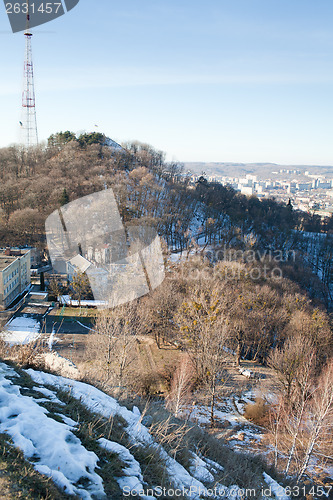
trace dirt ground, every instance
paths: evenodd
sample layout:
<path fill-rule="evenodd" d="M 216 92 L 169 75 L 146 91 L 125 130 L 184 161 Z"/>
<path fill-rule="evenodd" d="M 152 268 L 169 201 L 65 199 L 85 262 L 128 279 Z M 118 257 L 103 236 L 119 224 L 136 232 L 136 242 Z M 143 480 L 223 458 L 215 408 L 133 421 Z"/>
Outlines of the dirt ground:
<path fill-rule="evenodd" d="M 224 386 L 225 390 L 229 390 L 240 394 L 245 391 L 254 390 L 258 394 L 274 393 L 277 388 L 277 384 L 276 377 L 271 369 L 263 366 L 256 362 L 243 360 L 240 365 L 256 374 L 256 378 L 250 379 L 240 374 L 238 369 L 234 365 L 233 357 L 231 355 L 227 367 L 227 376 Z M 154 339 L 149 336 L 140 336 L 137 340 L 137 349 L 138 361 L 136 366 L 140 368 L 140 373 L 157 373 L 165 370 L 169 370 L 176 366 L 183 356 L 183 352 L 174 346 L 168 345 L 158 348 Z M 84 368 L 85 362 L 88 361 L 86 355 L 86 346 L 89 334 L 84 335 L 56 334 L 57 340 L 53 347 L 62 356 L 74 362 L 78 367 Z M 159 391 L 164 392 L 161 386 Z"/>

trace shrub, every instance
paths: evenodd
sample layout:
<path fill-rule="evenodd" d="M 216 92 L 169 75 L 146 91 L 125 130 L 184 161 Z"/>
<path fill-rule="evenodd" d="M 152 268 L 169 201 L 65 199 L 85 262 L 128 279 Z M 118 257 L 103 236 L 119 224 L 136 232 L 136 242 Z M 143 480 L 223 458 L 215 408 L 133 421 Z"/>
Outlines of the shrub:
<path fill-rule="evenodd" d="M 268 406 L 266 401 L 261 397 L 256 397 L 255 403 L 251 403 L 247 404 L 245 408 L 244 417 L 257 425 L 265 426 L 267 422 L 268 414 Z"/>
<path fill-rule="evenodd" d="M 146 397 L 155 395 L 159 392 L 160 378 L 159 374 L 155 372 L 150 372 L 148 373 L 142 373 L 137 374 L 137 378 L 134 385 L 134 390 L 138 395 Z"/>

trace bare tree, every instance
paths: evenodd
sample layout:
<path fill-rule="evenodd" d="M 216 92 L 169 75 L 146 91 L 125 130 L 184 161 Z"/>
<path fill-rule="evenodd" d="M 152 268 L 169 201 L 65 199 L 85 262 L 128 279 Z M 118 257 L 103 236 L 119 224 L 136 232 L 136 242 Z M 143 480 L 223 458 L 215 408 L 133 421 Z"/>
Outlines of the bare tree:
<path fill-rule="evenodd" d="M 157 347 L 161 348 L 163 343 L 173 340 L 175 329 L 176 328 L 173 319 L 175 312 L 181 301 L 177 284 L 172 279 L 166 279 L 161 287 L 159 287 L 150 295 L 144 298 L 141 309 L 141 320 L 145 327 L 145 331 L 152 334 L 154 336 Z"/>
<path fill-rule="evenodd" d="M 63 289 L 63 287 L 60 281 L 55 276 L 49 275 L 48 276 L 48 289 L 49 293 L 54 300 L 58 300 L 58 298 L 61 294 Z"/>
<path fill-rule="evenodd" d="M 133 363 L 136 344 L 136 339 L 138 327 L 137 323 L 136 306 L 132 303 L 111 310 L 103 311 L 96 318 L 95 331 L 90 335 L 89 349 L 88 351 L 100 365 L 103 377 L 106 383 L 110 382 L 115 383 L 120 387 L 123 385 L 125 377 L 127 376 L 131 365 Z"/>
<path fill-rule="evenodd" d="M 298 475 L 298 480 L 300 480 L 305 472 L 308 466 L 316 445 L 322 439 L 332 434 L 333 426 L 333 360 L 331 359 L 323 370 L 321 375 L 318 380 L 316 388 L 310 406 L 306 421 L 309 433 L 308 441 L 304 457 Z"/>
<path fill-rule="evenodd" d="M 275 448 L 275 462 L 277 462 L 277 452 L 278 440 L 286 439 L 286 449 L 287 461 L 284 473 L 288 474 L 293 460 L 297 457 L 298 445 L 302 435 L 304 426 L 304 421 L 313 392 L 313 381 L 315 373 L 316 363 L 316 355 L 314 345 L 309 339 L 305 339 L 299 334 L 296 338 L 287 340 L 283 348 L 274 350 L 269 357 L 268 361 L 268 365 L 276 371 L 279 380 L 283 388 L 283 392 L 276 415 L 272 415 L 275 426 L 274 430 Z"/>
<path fill-rule="evenodd" d="M 279 380 L 284 388 L 286 397 L 290 401 L 294 391 L 300 383 L 300 379 L 306 368 L 308 361 L 315 349 L 312 343 L 309 339 L 304 339 L 299 335 L 294 338 L 291 338 L 287 340 L 282 348 L 277 348 L 273 350 L 268 359 L 268 365 L 276 371 Z"/>
<path fill-rule="evenodd" d="M 299 335 L 301 335 L 303 339 L 309 339 L 314 344 L 319 356 L 326 360 L 328 356 L 332 355 L 332 331 L 329 322 L 329 318 L 326 312 L 316 308 L 312 308 L 305 311 L 301 310 L 296 310 L 292 315 L 289 323 L 285 330 L 290 338 Z"/>
<path fill-rule="evenodd" d="M 87 295 L 90 290 L 90 285 L 89 280 L 86 274 L 81 272 L 76 272 L 73 277 L 72 281 L 71 282 L 71 287 L 73 291 L 72 298 L 78 300 L 79 306 L 80 308 L 81 306 L 81 302 L 83 298 Z"/>
<path fill-rule="evenodd" d="M 34 235 L 42 232 L 44 223 L 44 218 L 37 209 L 34 209 L 26 207 L 28 208 L 19 209 L 15 211 L 10 215 L 9 220 L 9 224 L 15 231 L 20 232 L 26 235 Z"/>
<path fill-rule="evenodd" d="M 315 364 L 315 354 L 313 350 L 303 361 L 297 370 L 296 380 L 297 384 L 297 391 L 294 396 L 293 401 L 289 402 L 288 408 L 289 412 L 289 419 L 287 423 L 287 429 L 292 437 L 291 446 L 288 455 L 287 466 L 286 464 L 285 474 L 288 474 L 293 458 L 294 458 L 297 446 L 297 442 L 302 427 L 304 416 L 308 406 L 313 390 L 312 386 Z"/>
<path fill-rule="evenodd" d="M 6 224 L 6 218 L 4 210 L 0 207 L 0 230 L 4 229 L 4 228 Z"/>
<path fill-rule="evenodd" d="M 278 462 L 279 450 L 281 446 L 281 430 L 284 426 L 286 419 L 285 403 L 284 398 L 280 396 L 276 404 L 271 405 L 269 413 L 269 427 L 270 433 L 273 438 L 274 446 L 274 467 L 277 468 Z"/>
<path fill-rule="evenodd" d="M 192 362 L 186 353 L 182 358 L 175 373 L 171 382 L 171 386 L 170 391 L 166 399 L 166 405 L 174 414 L 176 418 L 186 406 L 189 401 L 191 391 L 194 385 L 195 376 Z"/>
<path fill-rule="evenodd" d="M 210 397 L 211 425 L 214 426 L 214 411 L 217 386 L 225 381 L 224 368 L 227 356 L 225 349 L 228 336 L 228 330 L 226 318 L 222 311 L 221 299 L 218 286 L 212 283 L 212 288 L 208 288 L 210 283 L 199 282 L 196 288 L 192 289 L 189 293 L 187 301 L 182 304 L 177 313 L 177 321 L 180 327 L 184 347 L 188 352 L 195 366 L 198 382 L 206 384 Z"/>

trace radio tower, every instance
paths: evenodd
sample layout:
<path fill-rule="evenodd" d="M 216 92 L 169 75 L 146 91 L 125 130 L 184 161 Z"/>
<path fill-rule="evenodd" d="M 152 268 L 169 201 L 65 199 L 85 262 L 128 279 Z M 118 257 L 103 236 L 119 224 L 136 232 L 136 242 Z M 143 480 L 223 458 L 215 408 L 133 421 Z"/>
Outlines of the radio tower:
<path fill-rule="evenodd" d="M 20 122 L 21 126 L 23 143 L 27 149 L 28 148 L 38 144 L 36 109 L 33 68 L 32 55 L 32 47 L 31 40 L 33 35 L 30 30 L 30 5 L 28 0 L 27 19 L 26 29 L 24 34 L 26 41 L 26 49 L 24 67 L 24 83 L 22 99 L 22 121 Z"/>

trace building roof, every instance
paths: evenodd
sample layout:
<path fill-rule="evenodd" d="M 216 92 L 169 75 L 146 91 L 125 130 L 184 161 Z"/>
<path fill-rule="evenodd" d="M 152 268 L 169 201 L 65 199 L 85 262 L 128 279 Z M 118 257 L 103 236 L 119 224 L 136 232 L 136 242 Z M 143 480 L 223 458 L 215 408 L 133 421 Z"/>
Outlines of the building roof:
<path fill-rule="evenodd" d="M 17 259 L 17 257 L 11 256 L 0 255 L 0 271 L 2 271 L 4 270 Z"/>
<path fill-rule="evenodd" d="M 0 255 L 15 256 L 23 256 L 30 252 L 31 252 L 32 248 L 25 248 L 11 247 L 8 247 L 4 248 L 0 248 Z"/>
<path fill-rule="evenodd" d="M 78 254 L 69 261 L 70 264 L 74 267 L 78 269 L 83 273 L 87 271 L 88 268 L 92 265 L 91 262 L 90 262 L 82 256 Z"/>
<path fill-rule="evenodd" d="M 25 255 L 30 252 L 30 249 L 24 249 L 12 248 L 8 247 L 6 248 L 0 248 L 0 272 L 3 271 L 11 264 L 19 258 Z"/>

